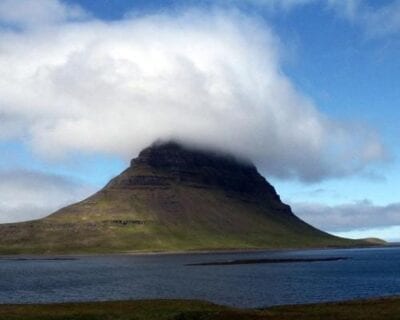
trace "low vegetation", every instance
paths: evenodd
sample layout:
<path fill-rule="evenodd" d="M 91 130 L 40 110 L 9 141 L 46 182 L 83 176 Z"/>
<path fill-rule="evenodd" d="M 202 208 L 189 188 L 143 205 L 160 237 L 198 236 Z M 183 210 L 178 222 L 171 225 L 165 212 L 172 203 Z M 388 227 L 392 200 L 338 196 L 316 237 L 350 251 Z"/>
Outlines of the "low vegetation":
<path fill-rule="evenodd" d="M 400 319 L 400 297 L 333 303 L 287 306 L 282 306 L 255 310 L 237 309 L 200 301 L 182 300 L 146 300 L 87 303 L 36 305 L 0 305 L 0 320 L 112 320 L 209 320 L 238 319 L 245 320 L 249 319 L 292 320 L 315 320 L 319 319 L 352 320 L 384 320 Z"/>
<path fill-rule="evenodd" d="M 275 190 L 257 171 L 254 166 L 235 162 L 230 158 L 200 152 L 188 151 L 177 145 L 167 145 L 145 149 L 133 163 L 133 165 L 111 181 L 105 188 L 85 200 L 62 209 L 44 219 L 29 222 L 0 225 L 0 254 L 104 253 L 138 251 L 171 251 L 235 249 L 333 247 L 342 247 L 370 245 L 368 241 L 357 241 L 335 237 L 312 227 L 295 216 L 289 207 L 282 202 Z"/>

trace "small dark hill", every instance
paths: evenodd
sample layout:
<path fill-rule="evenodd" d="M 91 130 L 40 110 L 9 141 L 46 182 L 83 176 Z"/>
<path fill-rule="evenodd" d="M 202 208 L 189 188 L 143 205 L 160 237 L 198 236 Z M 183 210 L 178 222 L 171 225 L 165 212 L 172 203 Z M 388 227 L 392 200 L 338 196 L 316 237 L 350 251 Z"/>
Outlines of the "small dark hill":
<path fill-rule="evenodd" d="M 83 201 L 64 208 L 41 220 L 12 224 L 0 225 L 0 253 L 59 253 L 196 250 L 310 247 L 350 246 L 364 243 L 335 237 L 316 229 L 301 220 L 293 214 L 290 207 L 282 202 L 275 190 L 258 172 L 252 164 L 241 162 L 230 156 L 187 148 L 175 143 L 155 144 L 143 150 L 136 159 L 132 160 L 130 167 L 113 179 L 100 191 Z"/>

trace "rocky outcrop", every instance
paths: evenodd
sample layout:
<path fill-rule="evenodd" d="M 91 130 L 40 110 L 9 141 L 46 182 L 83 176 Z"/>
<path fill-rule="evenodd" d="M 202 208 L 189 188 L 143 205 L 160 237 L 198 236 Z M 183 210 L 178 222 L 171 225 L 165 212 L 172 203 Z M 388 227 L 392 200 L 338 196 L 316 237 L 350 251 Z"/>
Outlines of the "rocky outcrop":
<path fill-rule="evenodd" d="M 207 151 L 199 150 L 188 148 L 174 142 L 169 142 L 162 144 L 155 144 L 143 150 L 138 157 L 132 160 L 130 168 L 124 172 L 121 176 L 114 179 L 108 184 L 106 188 L 130 188 L 157 187 L 164 188 L 176 184 L 180 184 L 192 187 L 211 189 L 213 188 L 223 190 L 228 193 L 232 192 L 256 198 L 280 202 L 280 199 L 273 186 L 268 183 L 264 177 L 260 175 L 256 168 L 253 164 L 239 160 L 233 156 Z"/>

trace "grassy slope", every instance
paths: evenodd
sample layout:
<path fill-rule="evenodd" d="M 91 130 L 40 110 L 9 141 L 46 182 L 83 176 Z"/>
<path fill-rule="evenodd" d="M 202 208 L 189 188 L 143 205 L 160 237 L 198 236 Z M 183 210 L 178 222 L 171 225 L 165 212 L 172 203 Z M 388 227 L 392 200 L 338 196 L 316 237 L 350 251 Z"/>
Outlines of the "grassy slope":
<path fill-rule="evenodd" d="M 37 253 L 100 253 L 138 251 L 171 251 L 233 249 L 356 246 L 364 243 L 331 236 L 308 225 L 293 215 L 284 211 L 286 207 L 281 202 L 274 198 L 262 200 L 233 193 L 229 194 L 220 189 L 189 186 L 175 183 L 168 187 L 124 188 L 106 188 L 84 201 L 67 207 L 44 219 L 23 223 L 0 225 L 0 254 Z M 169 176 L 166 172 L 157 172 L 140 166 L 133 169 L 128 169 L 113 181 L 128 180 L 133 176 Z M 115 223 L 115 220 L 130 222 L 126 224 Z M 144 223 L 129 223 L 133 221 L 139 221 Z"/>
<path fill-rule="evenodd" d="M 182 320 L 213 320 L 222 319 L 231 320 L 240 319 L 303 320 L 325 319 L 346 320 L 383 320 L 400 319 L 400 298 L 388 298 L 386 299 L 367 300 L 336 303 L 274 307 L 263 310 L 244 310 L 226 307 L 200 301 L 180 300 L 151 300 L 116 302 L 86 303 L 41 305 L 0 305 L 0 320 L 90 320 L 165 320 L 169 319 Z"/>
<path fill-rule="evenodd" d="M 160 251 L 267 248 L 353 246 L 362 243 L 330 236 L 313 228 L 293 217 L 275 215 L 257 204 L 229 198 L 220 192 L 188 188 L 188 190 L 165 191 L 155 190 L 151 193 L 136 193 L 133 200 L 130 193 L 111 192 L 96 195 L 88 200 L 63 210 L 57 214 L 38 221 L 0 226 L 0 253 L 97 253 L 139 251 Z M 144 221 L 144 224 L 121 224 L 111 222 L 116 219 Z M 174 197 L 179 197 L 179 201 L 173 201 Z"/>

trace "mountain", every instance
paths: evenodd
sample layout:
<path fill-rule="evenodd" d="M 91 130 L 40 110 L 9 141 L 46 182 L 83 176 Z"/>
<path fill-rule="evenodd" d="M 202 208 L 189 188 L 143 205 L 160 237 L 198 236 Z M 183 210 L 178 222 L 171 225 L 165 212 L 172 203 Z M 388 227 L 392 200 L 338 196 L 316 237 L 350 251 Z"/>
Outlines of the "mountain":
<path fill-rule="evenodd" d="M 289 206 L 283 203 L 273 187 L 258 172 L 254 165 L 238 160 L 231 156 L 208 151 L 192 149 L 174 142 L 154 144 L 143 150 L 136 159 L 132 160 L 130 167 L 113 179 L 101 190 L 83 201 L 64 208 L 43 219 L 28 222 L 0 225 L 0 253 L 95 253 L 137 251 L 163 251 L 268 248 L 350 246 L 362 244 L 362 242 L 335 237 L 312 227 L 294 215 Z"/>

